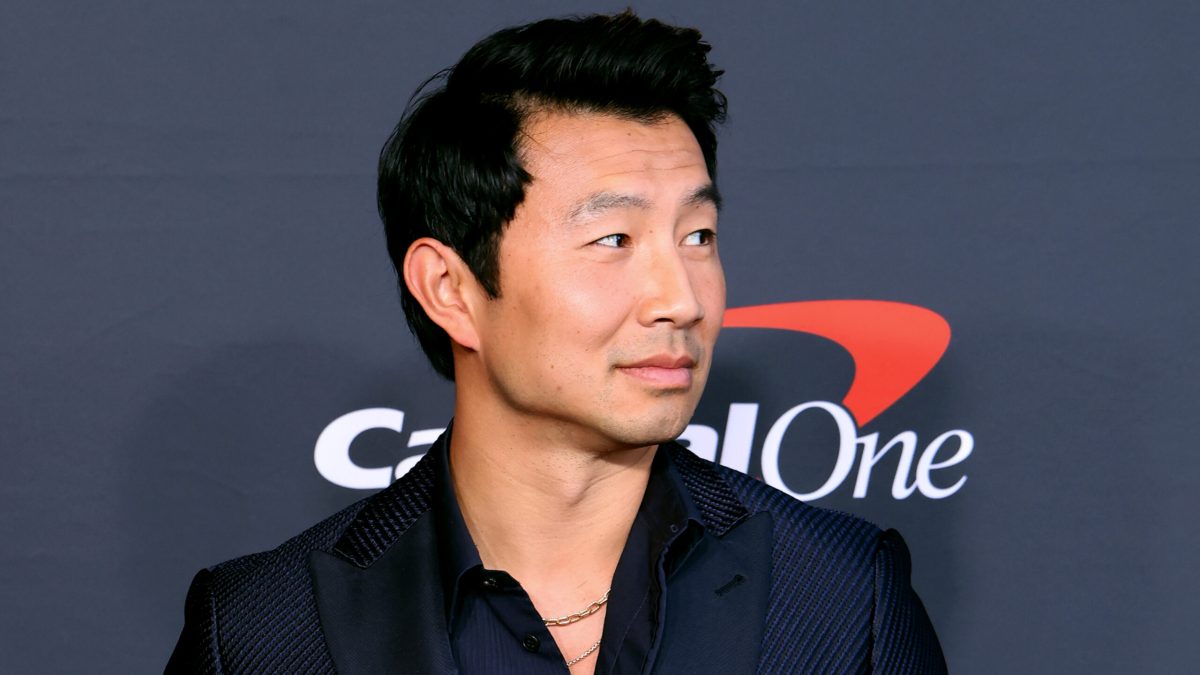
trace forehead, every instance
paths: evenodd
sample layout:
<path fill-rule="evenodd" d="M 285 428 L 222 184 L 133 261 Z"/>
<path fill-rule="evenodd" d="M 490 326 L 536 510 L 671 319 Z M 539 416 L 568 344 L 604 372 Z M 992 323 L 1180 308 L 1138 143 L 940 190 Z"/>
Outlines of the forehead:
<path fill-rule="evenodd" d="M 541 112 L 530 116 L 524 128 L 521 146 L 522 163 L 533 179 L 526 197 L 571 199 L 581 193 L 607 189 L 635 191 L 650 199 L 675 191 L 691 191 L 710 182 L 700 147 L 688 126 L 676 115 L 664 115 L 661 119 L 647 122 L 598 113 Z"/>

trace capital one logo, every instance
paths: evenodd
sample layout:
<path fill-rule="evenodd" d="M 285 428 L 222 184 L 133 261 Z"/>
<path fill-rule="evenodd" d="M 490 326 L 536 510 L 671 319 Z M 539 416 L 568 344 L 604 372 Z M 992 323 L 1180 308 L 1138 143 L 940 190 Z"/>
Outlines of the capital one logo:
<path fill-rule="evenodd" d="M 932 310 L 904 303 L 869 300 L 828 300 L 771 304 L 727 309 L 723 325 L 726 329 L 749 328 L 781 330 L 816 335 L 837 343 L 851 356 L 855 369 L 853 381 L 840 402 L 818 400 L 796 403 L 771 424 L 760 449 L 763 481 L 797 498 L 810 501 L 829 495 L 854 475 L 854 498 L 865 498 L 870 491 L 872 471 L 890 452 L 900 454 L 890 487 L 891 497 L 903 500 L 916 493 L 939 500 L 960 491 L 968 478 L 958 466 L 968 459 L 974 448 L 974 437 L 964 429 L 953 429 L 936 436 L 922 448 L 916 431 L 901 431 L 882 444 L 879 431 L 863 434 L 862 429 L 916 386 L 935 366 L 949 346 L 950 325 Z M 409 456 L 394 466 L 362 467 L 352 461 L 349 448 L 358 435 L 370 429 L 385 429 L 404 435 L 405 412 L 391 408 L 370 408 L 350 412 L 332 421 L 317 438 L 313 459 L 320 474 L 335 485 L 357 489 L 380 489 L 406 473 L 445 429 L 420 427 L 408 433 Z M 780 456 L 788 430 L 801 415 L 825 416 L 837 426 L 838 444 L 835 461 L 823 483 L 811 492 L 798 492 L 786 483 L 780 471 Z M 760 406 L 757 402 L 731 402 L 723 435 L 713 426 L 691 423 L 680 437 L 696 455 L 749 474 L 753 440 Z"/>

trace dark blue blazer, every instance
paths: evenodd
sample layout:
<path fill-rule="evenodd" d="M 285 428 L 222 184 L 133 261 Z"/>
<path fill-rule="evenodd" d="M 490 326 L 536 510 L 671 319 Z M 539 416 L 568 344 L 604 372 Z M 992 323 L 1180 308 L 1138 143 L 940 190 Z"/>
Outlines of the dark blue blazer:
<path fill-rule="evenodd" d="M 663 445 L 712 536 L 702 538 L 703 555 L 693 555 L 669 577 L 666 619 L 655 673 L 945 673 L 944 657 L 924 608 L 910 585 L 910 556 L 900 536 L 853 517 L 804 504 L 745 475 L 702 460 L 675 443 Z M 166 670 L 171 673 L 455 673 L 448 637 L 430 506 L 435 466 L 433 452 L 390 487 L 338 513 L 273 550 L 236 559 L 198 572 L 187 595 L 184 629 Z"/>

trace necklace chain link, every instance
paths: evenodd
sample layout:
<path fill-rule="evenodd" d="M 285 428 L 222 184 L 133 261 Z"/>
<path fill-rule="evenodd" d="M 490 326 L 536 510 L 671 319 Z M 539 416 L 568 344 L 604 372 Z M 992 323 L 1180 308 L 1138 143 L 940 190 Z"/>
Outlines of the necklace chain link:
<path fill-rule="evenodd" d="M 544 624 L 549 627 L 570 625 L 596 613 L 607 603 L 611 589 L 610 587 L 601 598 L 593 602 L 581 611 L 555 618 L 542 618 Z"/>

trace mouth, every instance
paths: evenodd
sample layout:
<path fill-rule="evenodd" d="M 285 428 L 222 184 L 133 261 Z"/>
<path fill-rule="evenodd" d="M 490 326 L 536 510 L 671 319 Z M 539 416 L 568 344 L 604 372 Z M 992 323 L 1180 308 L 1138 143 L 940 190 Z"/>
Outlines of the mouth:
<path fill-rule="evenodd" d="M 637 362 L 621 365 L 617 367 L 619 371 L 644 383 L 658 388 L 671 389 L 686 389 L 691 387 L 693 379 L 693 371 L 697 362 L 689 355 L 672 355 L 664 354 L 654 356 Z"/>

